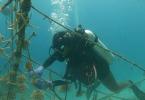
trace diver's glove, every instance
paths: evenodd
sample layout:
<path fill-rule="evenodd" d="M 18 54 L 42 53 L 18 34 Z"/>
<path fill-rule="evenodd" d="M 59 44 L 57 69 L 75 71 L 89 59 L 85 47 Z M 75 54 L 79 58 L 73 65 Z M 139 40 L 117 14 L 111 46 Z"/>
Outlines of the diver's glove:
<path fill-rule="evenodd" d="M 44 69 L 44 67 L 43 66 L 39 66 L 39 67 L 33 70 L 31 69 L 29 72 L 30 77 L 34 76 L 41 77 L 43 73 Z"/>
<path fill-rule="evenodd" d="M 37 87 L 39 89 L 45 90 L 49 88 L 51 88 L 52 90 L 53 86 L 52 81 L 48 81 L 38 78 L 39 79 L 35 79 L 33 82 L 33 85 Z"/>

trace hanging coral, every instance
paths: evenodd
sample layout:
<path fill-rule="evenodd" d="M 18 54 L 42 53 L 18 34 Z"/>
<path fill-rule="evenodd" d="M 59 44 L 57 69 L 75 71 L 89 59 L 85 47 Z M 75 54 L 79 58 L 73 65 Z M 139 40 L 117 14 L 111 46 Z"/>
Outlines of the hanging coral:
<path fill-rule="evenodd" d="M 26 79 L 25 75 L 22 74 L 17 77 L 17 82 L 20 83 L 24 83 Z"/>
<path fill-rule="evenodd" d="M 23 84 L 17 84 L 18 90 L 19 93 L 23 93 L 26 89 L 26 84 L 22 83 Z"/>
<path fill-rule="evenodd" d="M 32 94 L 32 100 L 44 100 L 44 95 L 42 91 L 38 90 L 34 90 Z"/>
<path fill-rule="evenodd" d="M 26 87 L 27 87 L 25 83 L 26 79 L 26 77 L 22 74 L 18 76 L 17 79 L 17 85 L 18 91 L 19 93 L 23 93 L 26 89 Z"/>

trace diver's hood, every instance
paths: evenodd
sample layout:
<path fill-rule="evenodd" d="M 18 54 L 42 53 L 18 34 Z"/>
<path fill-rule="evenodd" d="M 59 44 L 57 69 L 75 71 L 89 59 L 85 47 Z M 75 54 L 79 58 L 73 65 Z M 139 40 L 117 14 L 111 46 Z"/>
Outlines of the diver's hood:
<path fill-rule="evenodd" d="M 57 49 L 61 50 L 64 46 L 68 45 L 69 41 L 70 36 L 71 38 L 70 32 L 66 31 L 61 31 L 59 32 L 58 32 L 54 35 L 53 40 L 52 47 L 53 49 Z"/>
<path fill-rule="evenodd" d="M 66 31 L 61 31 L 59 32 L 58 32 L 54 35 L 53 40 L 52 48 L 55 49 L 59 49 L 63 48 L 63 46 L 71 44 L 69 43 L 72 36 L 72 34 L 70 32 Z M 96 40 L 96 36 L 95 35 L 92 31 L 88 30 L 84 30 L 83 34 L 88 40 L 95 41 Z"/>
<path fill-rule="evenodd" d="M 52 47 L 55 48 L 59 48 L 63 43 L 63 37 L 65 33 L 64 31 L 60 31 L 62 32 L 55 33 L 54 37 L 53 35 Z"/>

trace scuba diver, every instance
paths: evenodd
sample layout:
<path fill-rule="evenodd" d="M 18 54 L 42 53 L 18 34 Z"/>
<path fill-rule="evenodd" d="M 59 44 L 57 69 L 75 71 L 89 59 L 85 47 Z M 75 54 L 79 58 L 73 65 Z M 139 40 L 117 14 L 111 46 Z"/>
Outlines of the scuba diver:
<path fill-rule="evenodd" d="M 31 76 L 36 75 L 39 77 L 41 77 L 42 74 L 44 70 L 57 60 L 63 62 L 61 61 L 66 61 L 67 63 L 66 71 L 64 75 L 64 80 L 45 81 L 40 78 L 39 78 L 37 79 L 36 80 L 34 84 L 37 88 L 42 89 L 53 88 L 60 85 L 72 83 L 72 82 L 77 83 L 78 81 L 79 87 L 78 92 L 82 91 L 81 90 L 81 86 L 82 84 L 91 89 L 90 93 L 99 85 L 95 85 L 99 82 L 96 81 L 98 80 L 106 87 L 111 91 L 116 93 L 121 91 L 123 89 L 133 84 L 129 81 L 126 82 L 121 84 L 117 83 L 117 82 L 112 73 L 109 67 L 109 66 L 112 62 L 113 58 L 113 54 L 104 50 L 103 48 L 107 49 L 107 48 L 92 31 L 84 29 L 80 24 L 75 30 L 75 32 L 66 31 L 62 31 L 58 32 L 54 35 L 51 48 L 52 48 L 54 52 L 48 58 L 43 64 L 43 65 L 33 70 L 34 69 L 29 69 L 29 73 Z M 138 90 L 133 88 L 133 92 L 136 94 Z"/>

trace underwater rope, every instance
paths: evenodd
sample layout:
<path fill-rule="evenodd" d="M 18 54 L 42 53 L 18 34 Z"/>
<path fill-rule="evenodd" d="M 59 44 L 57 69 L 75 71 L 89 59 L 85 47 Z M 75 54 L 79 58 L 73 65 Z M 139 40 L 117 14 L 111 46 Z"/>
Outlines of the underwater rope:
<path fill-rule="evenodd" d="M 110 50 L 106 49 L 106 51 L 110 52 L 115 55 L 127 62 L 133 65 L 134 66 L 135 66 L 144 71 L 145 71 L 145 69 L 141 68 L 143 67 L 133 62 L 122 56 L 117 53 Z M 55 22 L 59 25 L 72 32 L 75 32 L 73 31 L 72 30 L 68 28 L 63 25 L 62 25 L 56 21 L 47 16 L 44 17 L 51 19 L 51 21 Z M 57 73 L 53 71 L 51 71 L 49 68 L 50 71 L 54 73 L 61 77 L 62 76 Z M 32 8 L 34 9 L 33 6 Z M 103 49 L 105 49 L 104 47 Z M 40 14 L 41 14 L 41 13 L 40 12 Z M 43 13 L 42 12 L 42 14 L 43 14 Z M 45 14 L 44 13 L 44 15 L 45 15 Z M 31 59 L 31 61 L 32 61 L 32 60 Z M 38 63 L 37 62 L 37 64 L 38 64 Z M 39 63 L 39 65 L 40 65 L 40 64 Z M 60 98 L 60 100 L 61 100 L 61 99 Z"/>
<path fill-rule="evenodd" d="M 109 52 L 123 60 L 136 67 L 141 70 L 145 72 L 145 70 L 141 65 L 137 64 L 123 56 L 109 49 L 104 48 L 97 44 L 97 46 L 103 49 L 108 52 Z"/>
<path fill-rule="evenodd" d="M 98 92 L 107 96 L 104 97 L 99 99 L 99 100 L 103 100 L 105 98 L 112 97 L 117 98 L 123 100 L 129 100 L 118 96 L 113 96 L 117 93 L 108 94 L 96 89 L 93 91 Z M 61 77 L 63 76 L 54 71 L 50 69 L 47 69 L 50 71 L 60 77 Z M 141 79 L 141 80 L 134 83 L 133 85 L 135 85 L 143 82 L 144 80 L 145 82 L 145 79 Z M 41 65 L 39 63 L 31 59 L 32 62 L 36 64 Z M 56 92 L 53 90 L 52 92 L 56 95 Z M 22 54 L 23 57 L 28 58 L 27 56 L 23 55 Z M 57 94 L 57 97 L 61 98 L 59 96 Z M 128 88 L 127 86 L 126 88 Z M 61 100 L 62 99 L 60 99 L 60 100 Z"/>
<path fill-rule="evenodd" d="M 122 98 L 124 97 L 115 96 L 113 95 L 117 93 L 107 94 L 101 91 L 96 91 L 103 94 L 107 96 L 105 96 L 97 100 L 105 100 L 110 97 L 116 98 L 122 100 L 128 100 L 130 99 Z"/>
<path fill-rule="evenodd" d="M 109 98 L 109 97 L 114 97 L 114 96 L 116 93 L 108 94 L 107 96 L 101 98 L 99 100 L 103 100 Z M 142 83 L 143 81 L 145 81 L 145 78 L 144 79 L 142 79 L 125 88 L 125 89 L 137 84 Z M 95 90 L 97 92 L 97 90 Z M 99 91 L 99 92 L 101 92 Z M 124 90 L 124 89 L 123 89 Z M 103 92 L 102 92 L 103 93 Z M 115 97 L 116 97 L 116 96 Z"/>
<path fill-rule="evenodd" d="M 63 76 L 60 74 L 59 74 L 56 72 L 50 69 L 47 69 L 58 76 L 62 78 Z M 42 65 L 41 64 L 32 59 L 29 60 L 38 65 Z M 22 56 L 29 59 L 29 57 L 28 57 L 23 54 L 22 55 Z"/>
<path fill-rule="evenodd" d="M 56 21 L 52 18 L 48 16 L 33 6 L 31 5 L 32 8 L 40 14 L 46 18 L 59 25 L 65 29 L 71 32 L 72 32 L 74 31 L 69 28 L 60 23 Z"/>
<path fill-rule="evenodd" d="M 68 90 L 68 85 L 67 83 L 66 88 L 65 99 L 63 100 L 67 100 Z"/>
<path fill-rule="evenodd" d="M 123 56 L 122 56 L 119 54 L 111 50 L 103 48 L 102 46 L 101 49 L 102 47 L 105 51 L 110 52 L 121 59 L 134 66 L 145 72 L 145 69 L 141 66 L 128 59 Z M 37 9 L 33 6 L 31 6 L 33 9 L 43 16 L 54 22 L 59 25 L 71 32 L 75 32 L 74 31 L 65 26 L 54 20 L 50 17 L 46 15 Z M 99 45 L 97 46 L 101 47 Z M 56 74 L 56 73 L 55 72 L 55 74 Z"/>
<path fill-rule="evenodd" d="M 58 95 L 54 89 L 51 89 L 51 90 L 54 94 L 59 100 L 62 100 Z"/>
<path fill-rule="evenodd" d="M 132 61 L 117 53 L 109 49 L 106 49 L 98 45 L 96 46 L 100 47 L 106 51 L 111 53 L 123 60 L 132 65 L 136 67 L 145 72 L 145 70 L 142 66 L 137 64 Z M 75 33 L 73 30 L 67 27 L 56 21 L 52 18 L 43 13 L 39 10 L 33 6 L 31 5 L 32 8 L 40 14 L 46 18 L 47 18 L 57 24 L 69 31 Z"/>
<path fill-rule="evenodd" d="M 58 99 L 58 100 L 62 100 L 60 96 L 56 93 L 54 89 L 49 88 L 54 94 Z M 26 83 L 29 84 L 29 82 L 30 81 L 26 80 Z M 23 74 L 26 75 L 25 72 L 22 71 Z M 47 91 L 43 91 L 47 93 L 46 94 L 48 97 L 47 92 Z M 45 80 L 41 78 L 44 82 Z M 16 83 L 11 83 L 14 84 Z M 30 89 L 29 87 L 28 89 Z M 48 91 L 48 93 L 49 93 L 49 92 Z"/>

